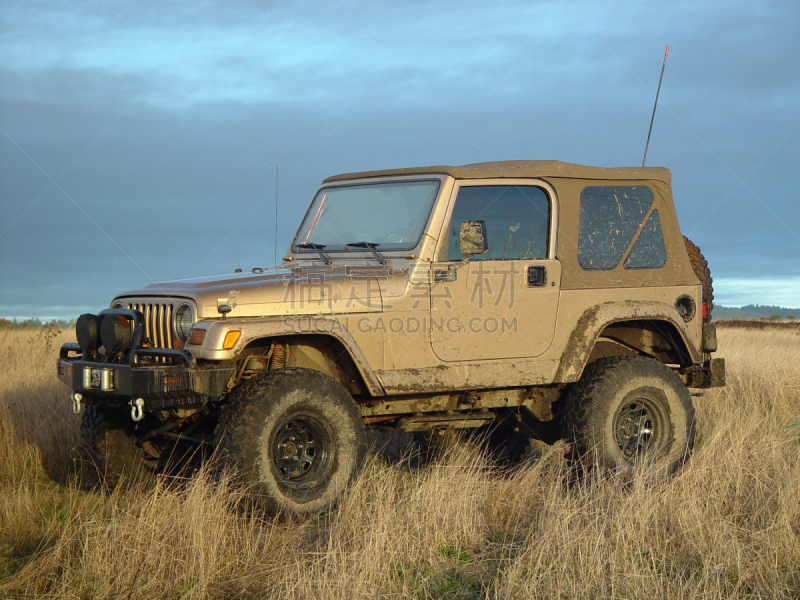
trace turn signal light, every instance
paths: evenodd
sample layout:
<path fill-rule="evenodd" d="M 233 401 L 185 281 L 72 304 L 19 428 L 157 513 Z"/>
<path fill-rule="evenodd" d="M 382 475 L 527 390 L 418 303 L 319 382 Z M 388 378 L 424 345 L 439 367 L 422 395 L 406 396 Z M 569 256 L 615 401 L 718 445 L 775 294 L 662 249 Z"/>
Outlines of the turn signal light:
<path fill-rule="evenodd" d="M 229 331 L 226 335 L 223 342 L 223 349 L 228 350 L 234 347 L 241 335 L 241 331 L 237 330 Z"/>
<path fill-rule="evenodd" d="M 192 329 L 187 341 L 187 345 L 201 345 L 203 342 L 206 334 L 206 330 L 197 328 L 196 329 Z"/>

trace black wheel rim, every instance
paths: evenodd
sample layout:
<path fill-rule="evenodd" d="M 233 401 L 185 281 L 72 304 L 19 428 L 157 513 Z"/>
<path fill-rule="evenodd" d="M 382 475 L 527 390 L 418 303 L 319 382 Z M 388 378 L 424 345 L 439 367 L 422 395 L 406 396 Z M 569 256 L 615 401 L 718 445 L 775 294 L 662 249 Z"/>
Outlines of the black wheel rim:
<path fill-rule="evenodd" d="M 658 457 L 662 451 L 667 434 L 667 423 L 666 416 L 662 407 L 651 399 L 645 396 L 638 395 L 626 399 L 617 411 L 614 420 L 614 435 L 615 441 L 624 459 L 630 462 L 640 462 L 644 460 L 651 460 Z"/>
<path fill-rule="evenodd" d="M 270 447 L 272 456 L 272 467 L 279 483 L 286 487 L 297 490 L 311 488 L 324 482 L 329 472 L 333 454 L 332 436 L 329 428 L 319 419 L 309 413 L 296 413 L 283 420 L 279 427 L 275 430 Z"/>

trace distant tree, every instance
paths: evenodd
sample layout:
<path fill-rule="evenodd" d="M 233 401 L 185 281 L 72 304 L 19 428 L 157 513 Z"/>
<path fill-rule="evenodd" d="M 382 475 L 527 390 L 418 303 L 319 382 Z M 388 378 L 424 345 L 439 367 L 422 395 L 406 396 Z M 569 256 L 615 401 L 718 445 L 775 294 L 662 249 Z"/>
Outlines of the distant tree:
<path fill-rule="evenodd" d="M 11 329 L 13 326 L 13 322 L 3 318 L 0 318 L 0 330 L 4 330 Z"/>
<path fill-rule="evenodd" d="M 774 314 L 769 317 L 770 322 L 771 321 L 782 321 L 782 316 L 778 314 Z"/>
<path fill-rule="evenodd" d="M 794 314 L 790 314 L 792 315 L 788 315 L 787 318 L 788 320 L 793 321 L 797 318 L 796 317 Z"/>

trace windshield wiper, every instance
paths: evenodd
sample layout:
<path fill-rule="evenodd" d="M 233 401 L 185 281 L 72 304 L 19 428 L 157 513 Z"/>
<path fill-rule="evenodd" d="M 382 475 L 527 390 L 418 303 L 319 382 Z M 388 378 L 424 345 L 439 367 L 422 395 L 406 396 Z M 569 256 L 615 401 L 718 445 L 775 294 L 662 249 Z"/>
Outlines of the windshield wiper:
<path fill-rule="evenodd" d="M 345 249 L 352 247 L 355 248 L 365 248 L 370 250 L 376 259 L 382 265 L 387 264 L 386 260 L 374 249 L 380 244 L 363 241 L 361 242 L 354 242 L 346 244 Z"/>
<path fill-rule="evenodd" d="M 328 257 L 322 251 L 326 246 L 321 244 L 309 243 L 300 243 L 295 245 L 298 248 L 305 249 L 309 249 L 316 250 L 326 265 L 332 264 Z"/>

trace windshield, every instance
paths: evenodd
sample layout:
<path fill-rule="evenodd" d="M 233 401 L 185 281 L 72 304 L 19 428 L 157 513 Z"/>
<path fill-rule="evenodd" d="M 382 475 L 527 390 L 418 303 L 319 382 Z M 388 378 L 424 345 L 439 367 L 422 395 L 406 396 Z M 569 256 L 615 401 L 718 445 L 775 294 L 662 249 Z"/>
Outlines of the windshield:
<path fill-rule="evenodd" d="M 440 185 L 439 179 L 363 184 L 323 188 L 317 194 L 295 238 L 294 249 L 303 244 L 322 245 L 326 251 L 344 250 L 347 244 L 365 242 L 378 245 L 379 250 L 411 250 L 419 242 Z M 364 252 L 364 246 L 351 248 Z"/>

